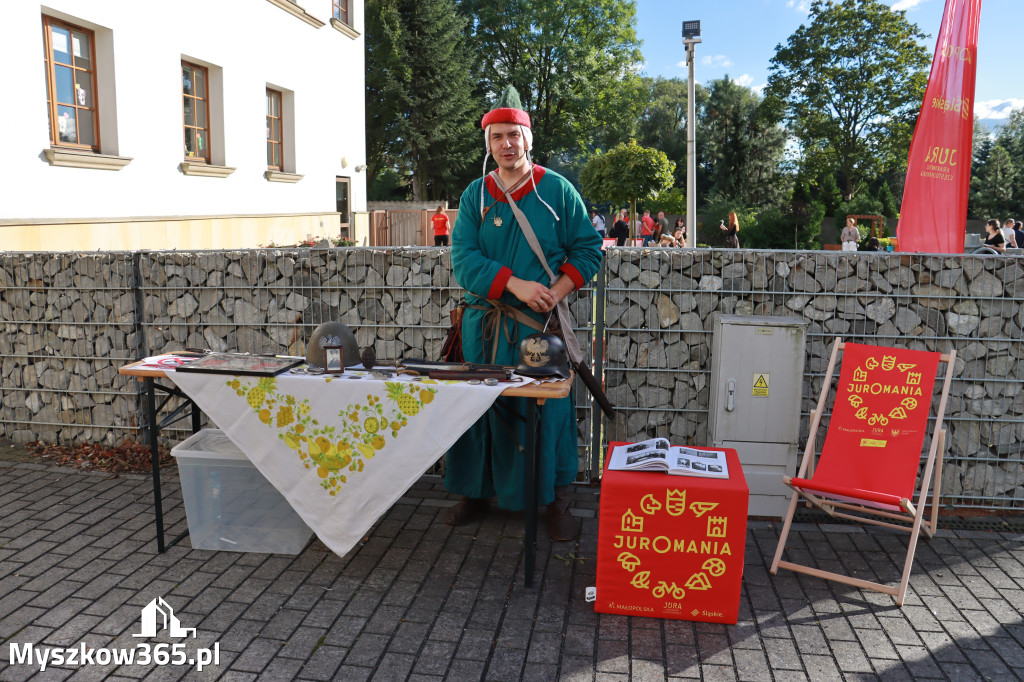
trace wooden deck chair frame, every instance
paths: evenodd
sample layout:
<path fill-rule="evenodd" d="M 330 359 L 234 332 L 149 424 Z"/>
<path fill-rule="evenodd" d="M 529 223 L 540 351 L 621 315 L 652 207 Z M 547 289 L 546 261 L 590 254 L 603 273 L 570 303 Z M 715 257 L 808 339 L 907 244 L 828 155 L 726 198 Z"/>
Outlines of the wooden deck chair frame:
<path fill-rule="evenodd" d="M 955 361 L 956 351 L 940 355 L 939 364 L 947 363 L 924 471 L 919 480 L 919 491 L 916 504 L 905 497 L 899 503 L 900 511 L 887 511 L 848 499 L 840 500 L 814 494 L 793 485 L 791 476 L 784 477 L 784 483 L 794 491 L 792 495 L 770 571 L 774 575 L 780 567 L 801 573 L 892 595 L 899 606 L 903 606 L 919 535 L 923 531 L 928 538 L 933 537 L 937 530 L 941 477 L 946 434 L 943 422 Z M 811 505 L 832 516 L 909 532 L 910 538 L 900 584 L 896 587 L 781 560 L 798 502 L 802 498 Z M 841 338 L 836 336 L 832 350 L 817 407 L 810 414 L 809 436 L 797 478 L 805 479 L 814 475 L 816 437 L 829 393 L 839 354 L 846 347 Z M 885 519 L 909 522 L 910 526 L 890 522 Z M 930 504 L 930 517 L 925 524 L 925 513 Z M 934 483 L 930 495 L 928 487 L 933 477 Z M 882 518 L 872 518 L 863 514 L 875 515 Z"/>

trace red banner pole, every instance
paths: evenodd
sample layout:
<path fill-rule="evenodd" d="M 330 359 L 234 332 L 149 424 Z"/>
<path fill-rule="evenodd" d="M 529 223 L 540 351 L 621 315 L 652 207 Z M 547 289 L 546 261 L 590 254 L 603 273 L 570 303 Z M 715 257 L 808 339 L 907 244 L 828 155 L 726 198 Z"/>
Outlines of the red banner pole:
<path fill-rule="evenodd" d="M 909 152 L 908 167 L 897 233 L 897 249 L 902 252 L 963 253 L 971 169 L 974 101 L 978 29 L 980 20 L 981 0 L 946 0 L 945 7 L 924 99 Z"/>

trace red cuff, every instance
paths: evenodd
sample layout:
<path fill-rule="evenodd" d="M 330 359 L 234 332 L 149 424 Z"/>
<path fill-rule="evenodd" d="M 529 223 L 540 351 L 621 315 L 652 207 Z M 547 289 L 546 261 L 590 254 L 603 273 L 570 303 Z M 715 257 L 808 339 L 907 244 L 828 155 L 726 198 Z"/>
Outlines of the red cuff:
<path fill-rule="evenodd" d="M 508 281 L 512 277 L 513 273 L 510 268 L 503 266 L 497 274 L 487 294 L 487 298 L 494 299 L 498 299 L 504 292 Z"/>
<path fill-rule="evenodd" d="M 559 271 L 570 277 L 574 284 L 574 289 L 577 290 L 583 287 L 585 283 L 584 279 L 578 269 L 569 263 L 565 263 L 560 266 Z"/>

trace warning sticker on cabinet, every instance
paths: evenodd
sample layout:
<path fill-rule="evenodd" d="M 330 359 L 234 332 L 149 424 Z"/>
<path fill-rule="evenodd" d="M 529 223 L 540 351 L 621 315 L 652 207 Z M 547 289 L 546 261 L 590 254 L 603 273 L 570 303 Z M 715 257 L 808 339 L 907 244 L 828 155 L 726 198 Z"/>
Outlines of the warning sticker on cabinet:
<path fill-rule="evenodd" d="M 769 373 L 755 373 L 753 379 L 752 397 L 769 397 Z"/>

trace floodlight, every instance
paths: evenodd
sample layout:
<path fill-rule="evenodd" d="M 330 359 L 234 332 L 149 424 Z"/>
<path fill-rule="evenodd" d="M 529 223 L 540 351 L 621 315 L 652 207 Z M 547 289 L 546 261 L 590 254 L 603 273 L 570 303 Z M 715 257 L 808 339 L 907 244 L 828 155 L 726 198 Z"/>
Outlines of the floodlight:
<path fill-rule="evenodd" d="M 682 22 L 682 36 L 684 39 L 699 38 L 701 35 L 701 22 L 698 20 L 692 20 Z"/>

